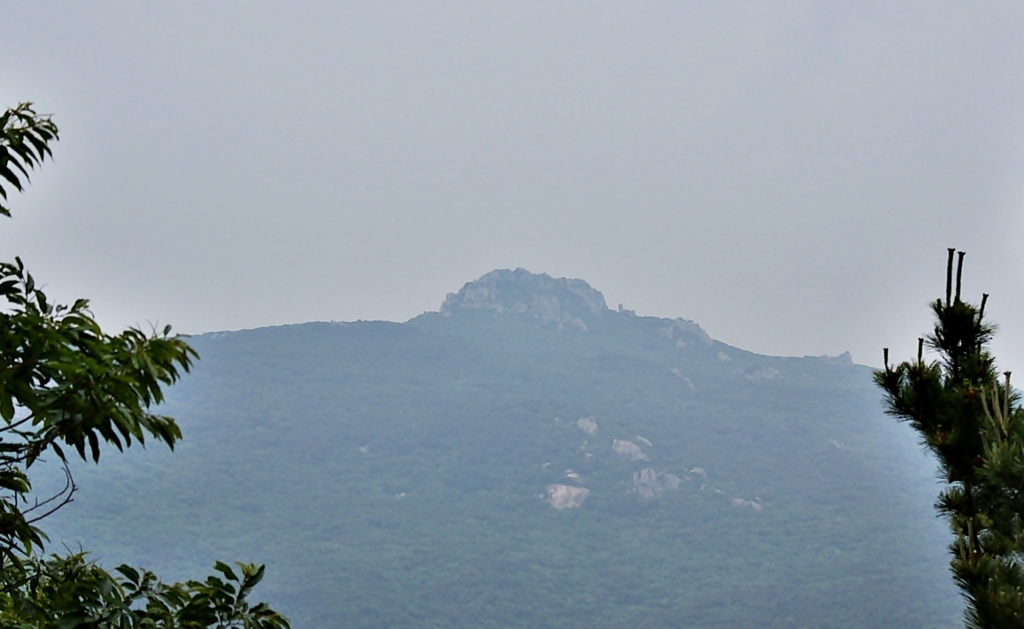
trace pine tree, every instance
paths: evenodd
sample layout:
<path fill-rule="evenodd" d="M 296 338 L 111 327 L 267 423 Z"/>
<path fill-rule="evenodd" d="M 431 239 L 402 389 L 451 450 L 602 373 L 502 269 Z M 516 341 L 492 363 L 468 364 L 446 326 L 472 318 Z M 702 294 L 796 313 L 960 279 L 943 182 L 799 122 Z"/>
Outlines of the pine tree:
<path fill-rule="evenodd" d="M 884 391 L 886 412 L 909 424 L 919 433 L 922 443 L 938 460 L 940 477 L 945 483 L 935 507 L 949 522 L 954 538 L 950 546 L 952 574 L 966 601 L 965 622 L 970 629 L 1024 628 L 1024 530 L 1020 514 L 1024 512 L 1024 411 L 1018 405 L 1018 397 L 1011 387 L 1009 371 L 1000 379 L 988 347 L 996 327 L 983 319 L 987 293 L 978 307 L 961 299 L 961 281 L 964 253 L 958 253 L 954 293 L 953 268 L 955 249 L 949 249 L 945 297 L 930 304 L 936 319 L 932 334 L 918 341 L 917 360 L 889 365 L 888 348 L 884 349 L 884 369 L 874 372 L 875 381 Z M 938 352 L 939 360 L 925 362 L 924 345 Z"/>

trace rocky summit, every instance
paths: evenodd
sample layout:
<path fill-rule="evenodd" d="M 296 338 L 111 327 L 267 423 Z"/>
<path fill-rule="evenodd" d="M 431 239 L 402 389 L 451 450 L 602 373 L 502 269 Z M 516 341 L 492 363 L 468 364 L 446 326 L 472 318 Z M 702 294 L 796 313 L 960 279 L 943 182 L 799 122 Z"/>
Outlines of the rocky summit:
<path fill-rule="evenodd" d="M 583 330 L 587 329 L 586 321 L 594 317 L 602 317 L 608 310 L 603 295 L 583 280 L 576 279 L 554 278 L 546 274 L 535 274 L 521 268 L 514 270 L 495 270 L 474 281 L 466 283 L 458 293 L 449 293 L 440 308 L 440 313 L 445 316 L 461 310 L 487 310 L 499 313 L 512 313 L 523 314 L 543 322 L 564 326 L 573 326 Z"/>

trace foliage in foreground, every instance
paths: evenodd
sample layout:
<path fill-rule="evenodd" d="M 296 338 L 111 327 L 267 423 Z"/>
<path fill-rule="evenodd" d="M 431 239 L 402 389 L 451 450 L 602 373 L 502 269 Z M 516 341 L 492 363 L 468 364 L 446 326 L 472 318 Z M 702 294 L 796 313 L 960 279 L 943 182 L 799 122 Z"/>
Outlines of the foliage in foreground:
<path fill-rule="evenodd" d="M 13 628 L 46 627 L 116 627 L 120 629 L 151 627 L 190 629 L 215 628 L 277 629 L 288 627 L 283 618 L 263 603 L 251 606 L 245 598 L 263 577 L 263 567 L 238 563 L 238 572 L 219 561 L 215 567 L 218 575 L 207 577 L 205 581 L 164 584 L 152 573 L 125 565 L 118 566 L 113 574 L 86 559 L 83 552 L 68 555 L 29 559 L 18 568 L 4 571 L 0 603 L 0 625 Z"/>
<path fill-rule="evenodd" d="M 950 545 L 952 573 L 966 600 L 965 624 L 972 629 L 1024 627 L 1024 568 L 1021 563 L 1024 544 L 1021 516 L 1024 506 L 1024 414 L 1010 385 L 1009 371 L 1001 383 L 987 346 L 995 329 L 983 319 L 987 294 L 978 307 L 961 300 L 960 280 L 964 253 L 959 254 L 955 296 L 952 292 L 953 249 L 948 250 L 946 297 L 931 304 L 937 321 L 932 334 L 919 342 L 917 359 L 890 367 L 886 348 L 885 368 L 875 373 L 876 383 L 883 388 L 888 412 L 917 430 L 925 447 L 936 456 L 945 485 L 935 506 L 948 520 L 956 539 Z M 940 361 L 925 362 L 922 351 L 925 344 L 939 352 Z"/>
<path fill-rule="evenodd" d="M 69 306 L 51 304 L 18 257 L 13 263 L 0 262 L 0 455 L 0 624 L 5 627 L 107 627 L 244 628 L 272 629 L 289 627 L 285 619 L 262 603 L 251 607 L 245 598 L 263 577 L 263 567 L 239 563 L 239 573 L 219 561 L 214 568 L 219 574 L 200 581 L 164 584 L 151 573 L 120 565 L 112 574 L 85 558 L 85 553 L 41 557 L 46 535 L 36 524 L 71 501 L 76 488 L 68 463 L 69 451 L 98 463 L 103 445 L 122 449 L 150 437 L 172 448 L 182 434 L 173 419 L 150 410 L 163 400 L 163 389 L 189 370 L 197 354 L 180 336 L 172 335 L 170 326 L 149 335 L 133 327 L 117 335 L 105 334 L 89 312 L 86 299 Z M 21 191 L 30 171 L 51 155 L 49 143 L 58 139 L 58 129 L 48 116 L 39 116 L 27 102 L 0 114 L 0 200 L 7 202 L 6 185 Z M 29 470 L 51 453 L 64 468 L 65 484 L 53 495 L 40 497 L 33 493 Z M 10 216 L 9 208 L 0 203 L 0 214 Z"/>

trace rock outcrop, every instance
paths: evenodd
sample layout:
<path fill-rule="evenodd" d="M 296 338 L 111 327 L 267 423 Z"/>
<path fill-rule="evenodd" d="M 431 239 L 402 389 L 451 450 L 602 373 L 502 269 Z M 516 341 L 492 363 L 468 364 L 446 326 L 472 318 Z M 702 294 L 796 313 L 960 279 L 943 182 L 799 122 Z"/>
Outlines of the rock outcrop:
<path fill-rule="evenodd" d="M 577 279 L 553 278 L 546 274 L 535 274 L 520 268 L 513 271 L 505 269 L 493 271 L 472 282 L 465 284 L 459 293 L 449 293 L 440 308 L 441 315 L 450 315 L 458 311 L 473 310 L 487 310 L 499 313 L 521 313 L 543 322 L 555 324 L 559 327 L 569 326 L 587 330 L 587 319 L 604 316 L 609 311 L 603 295 L 584 281 Z"/>

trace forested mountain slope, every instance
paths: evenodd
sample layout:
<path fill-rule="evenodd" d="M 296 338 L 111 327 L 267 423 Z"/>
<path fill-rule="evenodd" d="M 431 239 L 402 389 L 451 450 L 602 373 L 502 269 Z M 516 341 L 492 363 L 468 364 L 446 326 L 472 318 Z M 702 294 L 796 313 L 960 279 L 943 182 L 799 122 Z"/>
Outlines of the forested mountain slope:
<path fill-rule="evenodd" d="M 756 355 L 712 340 L 692 321 L 652 318 L 607 308 L 602 295 L 580 280 L 562 280 L 518 271 L 495 271 L 447 297 L 441 309 L 406 322 L 317 323 L 195 336 L 192 340 L 202 358 L 194 373 L 173 389 L 166 410 L 178 418 L 186 437 L 177 452 L 143 451 L 105 458 L 102 467 L 78 466 L 78 499 L 56 517 L 54 539 L 91 548 L 105 564 L 131 560 L 178 577 L 223 557 L 269 564 L 264 595 L 291 617 L 296 628 L 331 627 L 591 627 L 955 627 L 962 606 L 946 572 L 944 526 L 934 518 L 932 469 L 907 430 L 882 415 L 869 370 L 845 357 L 781 358 Z"/>

